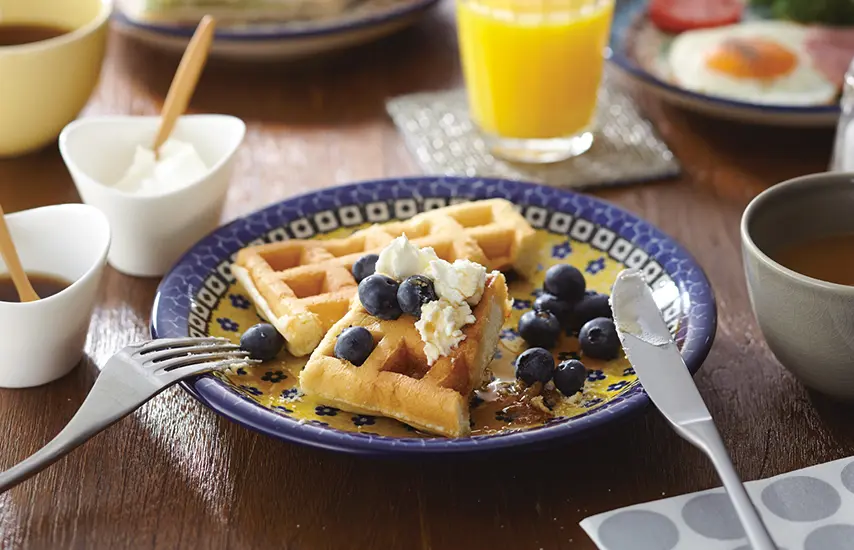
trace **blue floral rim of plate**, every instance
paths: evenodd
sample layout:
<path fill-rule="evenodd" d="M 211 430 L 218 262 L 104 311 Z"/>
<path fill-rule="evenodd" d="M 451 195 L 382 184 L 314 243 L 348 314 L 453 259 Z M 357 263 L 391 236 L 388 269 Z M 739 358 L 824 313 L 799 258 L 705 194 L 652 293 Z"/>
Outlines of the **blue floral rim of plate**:
<path fill-rule="evenodd" d="M 628 30 L 633 23 L 635 18 L 645 11 L 648 0 L 617 0 L 611 27 L 609 61 L 625 72 L 646 83 L 660 88 L 669 92 L 702 101 L 727 107 L 767 113 L 773 113 L 797 115 L 834 114 L 841 112 L 837 105 L 811 106 L 807 107 L 791 106 L 765 105 L 723 98 L 695 92 L 669 83 L 656 76 L 637 64 L 627 53 L 627 46 Z"/>
<path fill-rule="evenodd" d="M 288 28 L 284 25 L 272 25 L 263 27 L 251 26 L 244 30 L 219 29 L 215 30 L 215 38 L 237 42 L 272 41 L 317 37 L 337 34 L 348 31 L 352 31 L 385 23 L 426 10 L 440 0 L 411 0 L 407 4 L 360 17 L 344 20 L 331 19 L 328 24 L 319 24 L 301 28 Z M 121 24 L 176 37 L 190 38 L 195 30 L 193 27 L 143 23 L 130 18 L 116 8 L 112 17 Z"/>
<path fill-rule="evenodd" d="M 465 200 L 502 197 L 516 203 L 533 226 L 594 243 L 597 235 L 605 233 L 612 235 L 605 249 L 623 264 L 640 268 L 664 284 L 676 284 L 678 303 L 687 304 L 687 311 L 675 310 L 678 326 L 677 340 L 689 370 L 694 374 L 707 356 L 716 332 L 716 308 L 714 294 L 704 273 L 687 251 L 657 228 L 618 207 L 593 197 L 539 185 L 508 180 L 455 177 L 417 177 L 369 181 L 321 190 L 282 201 L 219 228 L 188 251 L 162 280 L 153 306 L 151 331 L 154 338 L 203 335 L 207 327 L 200 316 L 211 311 L 224 295 L 230 275 L 230 260 L 246 243 L 304 237 L 331 230 L 329 212 L 338 211 L 341 225 L 354 225 L 347 220 L 385 221 L 372 218 L 372 212 L 383 211 L 385 219 L 409 217 L 420 210 Z M 535 429 L 453 439 L 392 437 L 347 432 L 293 419 L 270 410 L 243 396 L 215 377 L 206 375 L 183 382 L 183 387 L 206 406 L 248 428 L 276 438 L 334 450 L 367 455 L 396 454 L 434 454 L 481 451 L 540 444 L 560 439 L 565 442 L 585 436 L 593 429 L 643 409 L 650 401 L 638 383 L 599 407 L 570 419 L 559 419 Z"/>

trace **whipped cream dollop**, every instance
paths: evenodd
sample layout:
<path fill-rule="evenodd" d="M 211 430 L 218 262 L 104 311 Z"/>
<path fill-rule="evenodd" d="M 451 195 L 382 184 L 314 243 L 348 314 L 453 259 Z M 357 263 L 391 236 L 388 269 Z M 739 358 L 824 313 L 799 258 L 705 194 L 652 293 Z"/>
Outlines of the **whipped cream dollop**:
<path fill-rule="evenodd" d="M 462 329 L 465 325 L 476 322 L 476 320 L 468 303 L 454 304 L 443 299 L 439 299 L 421 306 L 421 318 L 414 324 L 424 343 L 424 350 L 428 361 L 428 365 L 432 365 L 439 357 L 448 355 L 459 343 L 465 339 Z"/>
<path fill-rule="evenodd" d="M 439 357 L 448 355 L 465 337 L 462 331 L 463 326 L 476 322 L 471 307 L 478 304 L 483 295 L 486 279 L 486 267 L 468 260 L 457 260 L 452 263 L 439 258 L 431 247 L 420 248 L 410 242 L 406 236 L 400 236 L 387 246 L 379 255 L 376 265 L 376 272 L 390 277 L 402 282 L 405 278 L 415 275 L 422 275 L 432 279 L 438 300 L 424 304 L 421 309 L 421 318 L 414 324 L 424 342 L 428 365 L 432 365 Z"/>
<path fill-rule="evenodd" d="M 466 260 L 457 260 L 452 263 L 442 260 L 430 261 L 426 275 L 434 280 L 434 287 L 439 298 L 454 304 L 465 302 L 471 305 L 476 305 L 480 300 L 483 294 L 486 276 L 486 268 L 479 264 Z"/>
<path fill-rule="evenodd" d="M 170 138 L 165 141 L 159 151 L 159 160 L 155 155 L 154 150 L 138 145 L 131 165 L 113 187 L 119 190 L 140 195 L 155 195 L 167 193 L 187 186 L 207 175 L 208 168 L 192 144 Z"/>
<path fill-rule="evenodd" d="M 418 274 L 425 274 L 431 262 L 439 259 L 434 250 L 430 247 L 420 248 L 412 244 L 404 234 L 393 240 L 387 247 L 380 252 L 375 268 L 376 272 L 385 275 L 402 282 L 406 278 Z"/>

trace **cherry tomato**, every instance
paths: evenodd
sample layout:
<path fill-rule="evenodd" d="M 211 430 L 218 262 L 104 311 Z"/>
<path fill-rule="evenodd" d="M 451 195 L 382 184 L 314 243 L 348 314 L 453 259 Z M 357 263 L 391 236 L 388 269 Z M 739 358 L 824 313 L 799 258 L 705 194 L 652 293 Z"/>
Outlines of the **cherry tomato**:
<path fill-rule="evenodd" d="M 744 5 L 742 0 L 651 0 L 649 7 L 649 17 L 658 28 L 666 32 L 676 33 L 688 30 L 726 25 L 738 22 L 741 18 Z"/>

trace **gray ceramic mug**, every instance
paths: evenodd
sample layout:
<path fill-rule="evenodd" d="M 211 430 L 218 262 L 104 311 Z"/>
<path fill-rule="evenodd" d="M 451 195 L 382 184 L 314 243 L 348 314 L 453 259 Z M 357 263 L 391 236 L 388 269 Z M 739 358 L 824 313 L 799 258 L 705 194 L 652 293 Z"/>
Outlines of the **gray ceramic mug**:
<path fill-rule="evenodd" d="M 791 243 L 832 234 L 854 234 L 854 173 L 822 173 L 792 179 L 769 188 L 754 199 L 745 210 L 741 224 L 742 249 L 748 289 L 753 310 L 769 347 L 780 362 L 806 385 L 825 394 L 845 398 L 854 398 L 854 287 L 826 282 L 800 274 L 783 266 L 772 259 L 773 254 L 781 247 Z"/>

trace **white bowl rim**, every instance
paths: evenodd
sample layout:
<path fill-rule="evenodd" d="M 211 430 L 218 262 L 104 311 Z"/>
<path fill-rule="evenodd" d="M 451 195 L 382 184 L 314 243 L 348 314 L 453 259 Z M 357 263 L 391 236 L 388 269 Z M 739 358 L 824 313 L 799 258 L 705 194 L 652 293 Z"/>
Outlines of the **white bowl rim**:
<path fill-rule="evenodd" d="M 48 205 L 11 213 L 6 215 L 7 220 L 25 216 L 37 211 L 54 210 L 77 210 L 92 218 L 99 220 L 106 233 L 105 243 L 96 260 L 82 275 L 72 282 L 68 287 L 53 295 L 33 302 L 0 302 L 0 308 L 36 308 L 53 301 L 59 297 L 68 294 L 81 286 L 83 281 L 91 277 L 104 263 L 110 248 L 111 232 L 109 222 L 105 214 L 94 206 L 78 203 L 63 203 L 65 204 Z M 5 270 L 2 274 L 9 274 Z"/>
<path fill-rule="evenodd" d="M 111 15 L 113 6 L 113 0 L 100 0 L 101 4 L 101 9 L 97 15 L 90 21 L 85 24 L 59 36 L 31 43 L 5 46 L 0 46 L 0 56 L 7 54 L 18 54 L 27 53 L 45 50 L 60 46 L 77 40 L 92 33 L 106 23 L 109 19 Z"/>
<path fill-rule="evenodd" d="M 86 177 L 115 198 L 120 198 L 143 202 L 155 202 L 167 198 L 171 198 L 195 188 L 207 181 L 212 174 L 221 169 L 224 164 L 231 158 L 240 146 L 245 136 L 246 130 L 246 123 L 240 118 L 233 115 L 210 113 L 180 115 L 179 119 L 190 118 L 218 118 L 227 119 L 239 123 L 239 137 L 234 146 L 212 166 L 208 169 L 205 175 L 182 187 L 153 195 L 141 195 L 121 190 L 105 184 L 86 174 Z M 71 122 L 63 128 L 58 138 L 58 143 L 61 155 L 67 164 L 72 163 L 76 164 L 68 151 L 69 134 L 80 127 L 96 123 L 114 123 L 138 120 L 153 120 L 160 119 L 159 115 L 136 116 L 132 115 L 105 115 L 80 118 Z"/>

